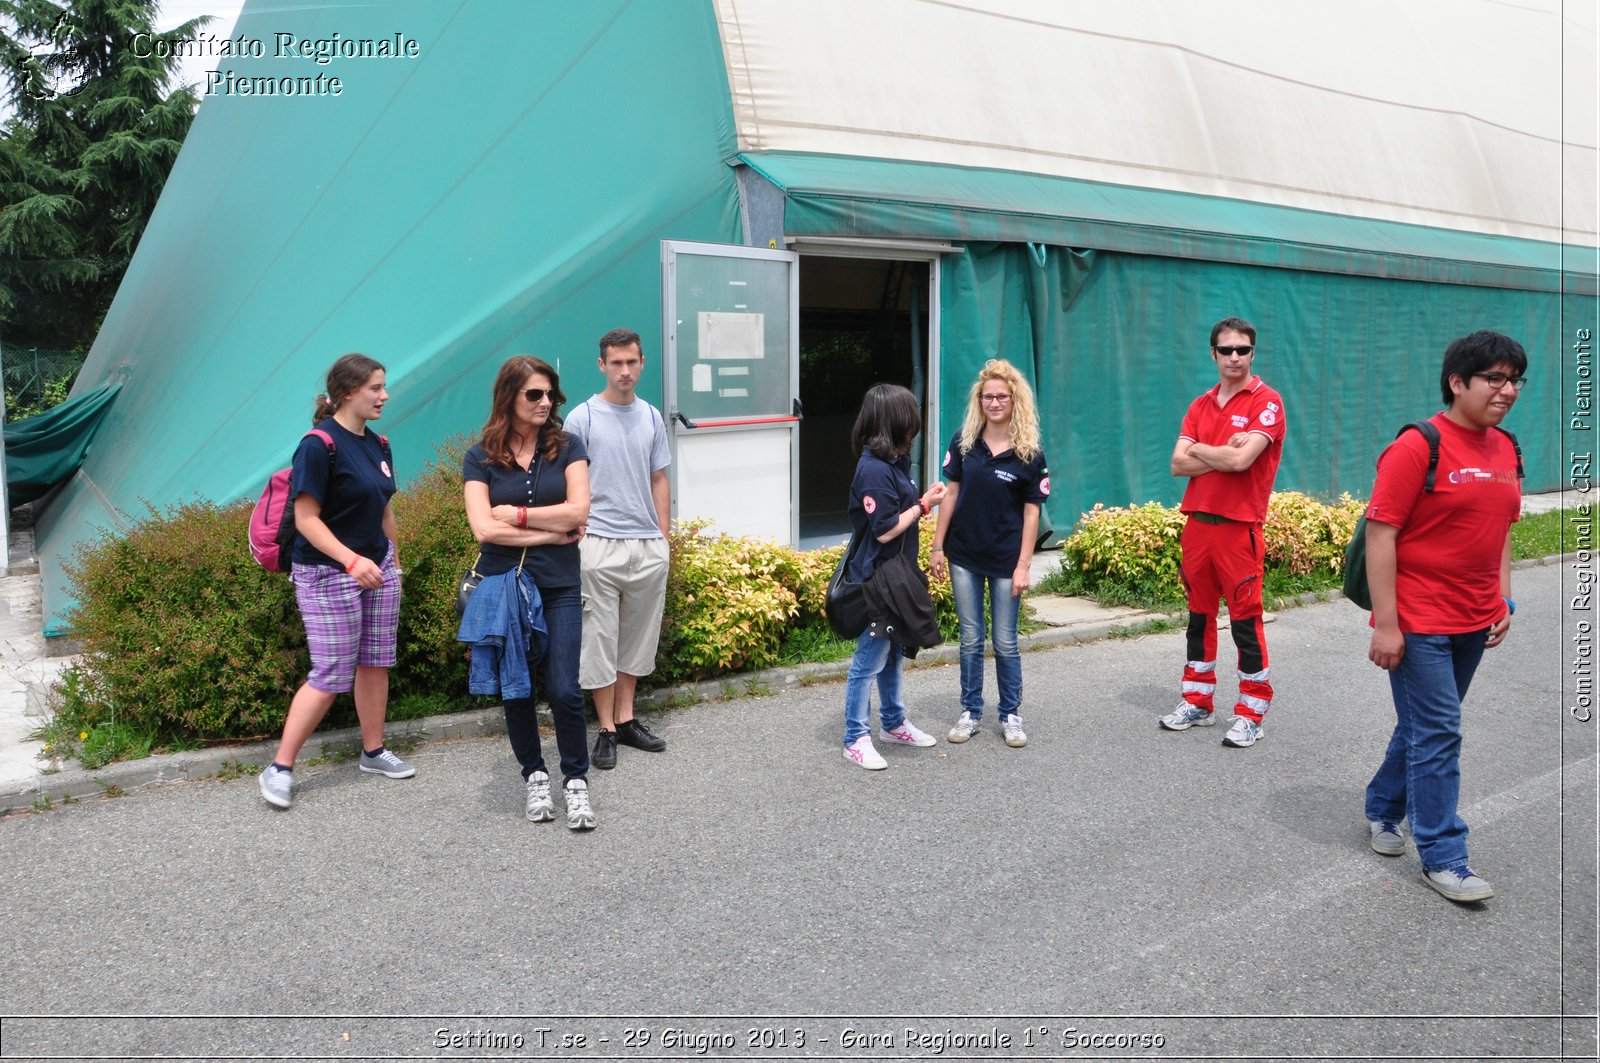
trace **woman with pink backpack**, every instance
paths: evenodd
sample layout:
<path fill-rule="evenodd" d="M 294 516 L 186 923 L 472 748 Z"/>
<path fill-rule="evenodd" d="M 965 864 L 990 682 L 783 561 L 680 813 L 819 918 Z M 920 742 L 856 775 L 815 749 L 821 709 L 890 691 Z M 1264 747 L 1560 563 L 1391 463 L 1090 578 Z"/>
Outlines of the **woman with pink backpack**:
<path fill-rule="evenodd" d="M 259 775 L 262 797 L 275 808 L 290 808 L 293 764 L 298 753 L 340 693 L 353 690 L 363 747 L 358 769 L 396 779 L 413 777 L 415 769 L 384 746 L 390 668 L 395 664 L 401 587 L 395 518 L 390 500 L 397 486 L 387 440 L 368 427 L 379 418 L 388 399 L 384 366 L 363 354 L 346 354 L 333 364 L 326 377 L 326 393 L 316 398 L 313 426 L 294 453 L 289 492 L 294 514 L 291 578 L 305 626 L 312 663 L 311 673 L 293 697 L 274 762 Z"/>

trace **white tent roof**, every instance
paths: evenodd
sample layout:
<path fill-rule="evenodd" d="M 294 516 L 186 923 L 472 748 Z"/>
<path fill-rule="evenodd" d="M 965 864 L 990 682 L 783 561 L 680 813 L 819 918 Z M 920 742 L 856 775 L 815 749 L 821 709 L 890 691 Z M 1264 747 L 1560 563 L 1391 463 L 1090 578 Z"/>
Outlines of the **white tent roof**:
<path fill-rule="evenodd" d="M 1593 245 L 1596 231 L 1596 7 L 1594 0 L 1343 0 L 1333 5 L 1295 0 L 1139 0 L 716 0 L 741 150 L 836 154 L 1022 171 L 1554 242 Z"/>

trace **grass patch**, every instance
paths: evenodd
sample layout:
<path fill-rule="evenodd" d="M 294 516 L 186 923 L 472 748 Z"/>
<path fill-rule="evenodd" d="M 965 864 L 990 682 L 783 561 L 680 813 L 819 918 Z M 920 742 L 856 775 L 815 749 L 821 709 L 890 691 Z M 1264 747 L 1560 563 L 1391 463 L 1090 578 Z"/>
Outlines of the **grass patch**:
<path fill-rule="evenodd" d="M 840 639 L 824 624 L 813 623 L 789 629 L 782 642 L 779 651 L 778 665 L 788 667 L 808 663 L 824 663 L 849 659 L 855 650 L 855 640 Z"/>
<path fill-rule="evenodd" d="M 83 695 L 81 671 L 69 667 L 51 693 L 52 713 L 47 722 L 29 734 L 29 738 L 43 742 L 40 757 L 63 760 L 74 759 L 85 769 L 94 770 L 116 761 L 141 759 L 154 754 L 198 748 L 199 743 L 191 737 L 178 735 L 155 724 L 116 713 L 106 716 L 89 704 Z"/>
<path fill-rule="evenodd" d="M 1146 635 L 1168 632 L 1185 627 L 1183 621 L 1170 617 L 1158 617 L 1134 625 L 1114 627 L 1106 636 L 1111 639 L 1133 639 Z"/>
<path fill-rule="evenodd" d="M 1575 522 L 1576 510 L 1562 509 L 1527 516 L 1511 526 L 1512 555 L 1514 560 L 1536 559 L 1593 547 L 1592 535 L 1583 537 L 1588 540 L 1580 543 L 1579 528 Z"/>

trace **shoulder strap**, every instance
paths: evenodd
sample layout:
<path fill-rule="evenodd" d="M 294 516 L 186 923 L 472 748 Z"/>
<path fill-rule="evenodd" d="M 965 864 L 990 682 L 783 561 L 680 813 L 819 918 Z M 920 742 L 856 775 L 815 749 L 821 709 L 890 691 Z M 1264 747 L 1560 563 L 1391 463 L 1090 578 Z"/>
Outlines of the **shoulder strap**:
<path fill-rule="evenodd" d="M 322 440 L 328 451 L 330 475 L 334 465 L 337 448 L 334 438 L 325 430 L 314 428 L 307 432 L 303 438 L 314 436 Z"/>
<path fill-rule="evenodd" d="M 1510 431 L 1500 426 L 1494 426 L 1496 430 L 1505 435 L 1511 443 L 1515 452 L 1516 464 L 1516 474 L 1519 480 L 1525 479 L 1525 472 L 1521 447 L 1516 435 Z"/>
<path fill-rule="evenodd" d="M 1424 437 L 1429 449 L 1429 458 L 1423 488 L 1423 493 L 1432 493 L 1434 489 L 1436 472 L 1439 461 L 1440 434 L 1437 428 L 1429 421 L 1423 420 L 1404 425 L 1396 434 L 1397 441 L 1407 430 L 1416 430 Z"/>

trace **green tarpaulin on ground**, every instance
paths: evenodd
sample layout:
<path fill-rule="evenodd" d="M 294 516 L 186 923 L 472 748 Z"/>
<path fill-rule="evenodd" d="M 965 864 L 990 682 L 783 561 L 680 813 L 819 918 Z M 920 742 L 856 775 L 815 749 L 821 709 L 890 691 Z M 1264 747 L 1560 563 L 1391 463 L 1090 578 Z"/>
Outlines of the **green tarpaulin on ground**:
<path fill-rule="evenodd" d="M 9 504 L 15 506 L 34 501 L 71 476 L 81 465 L 110 405 L 121 389 L 121 382 L 108 382 L 76 395 L 66 401 L 38 415 L 8 424 L 4 428 L 5 473 Z"/>

